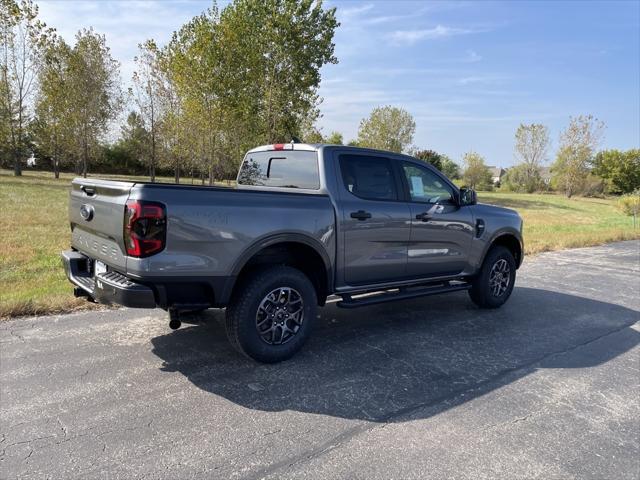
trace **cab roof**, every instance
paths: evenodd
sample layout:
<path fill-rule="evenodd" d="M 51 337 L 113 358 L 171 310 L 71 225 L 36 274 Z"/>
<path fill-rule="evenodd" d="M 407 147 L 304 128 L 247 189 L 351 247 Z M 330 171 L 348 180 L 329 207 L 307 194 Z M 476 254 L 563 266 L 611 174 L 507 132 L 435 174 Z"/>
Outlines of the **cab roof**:
<path fill-rule="evenodd" d="M 317 144 L 295 143 L 291 142 L 289 143 L 271 144 L 259 146 L 252 149 L 247 152 L 248 153 L 260 152 L 267 151 L 286 151 L 290 150 L 299 151 L 317 151 L 321 145 Z"/>

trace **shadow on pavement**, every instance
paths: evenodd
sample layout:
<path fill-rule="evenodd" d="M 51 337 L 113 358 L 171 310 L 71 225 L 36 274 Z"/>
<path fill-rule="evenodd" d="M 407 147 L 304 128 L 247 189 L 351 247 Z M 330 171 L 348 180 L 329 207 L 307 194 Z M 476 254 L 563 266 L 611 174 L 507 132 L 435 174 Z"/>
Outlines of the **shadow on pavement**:
<path fill-rule="evenodd" d="M 369 307 L 356 310 L 343 310 L 331 305 L 321 309 L 312 337 L 300 353 L 290 361 L 275 365 L 261 365 L 246 359 L 231 349 L 226 339 L 223 326 L 224 311 L 210 311 L 200 317 L 203 323 L 152 339 L 155 354 L 164 361 L 163 370 L 180 372 L 198 387 L 247 408 L 268 411 L 288 410 L 370 421 L 401 421 L 414 411 L 427 411 L 432 415 L 512 382 L 541 368 L 587 368 L 601 364 L 631 349 L 640 342 L 640 333 L 629 327 L 640 319 L 637 311 L 613 304 L 540 289 L 516 288 L 510 301 L 498 311 L 476 309 L 463 293 Z M 607 334 L 620 331 L 614 340 L 608 341 Z M 588 349 L 577 348 L 593 341 Z"/>

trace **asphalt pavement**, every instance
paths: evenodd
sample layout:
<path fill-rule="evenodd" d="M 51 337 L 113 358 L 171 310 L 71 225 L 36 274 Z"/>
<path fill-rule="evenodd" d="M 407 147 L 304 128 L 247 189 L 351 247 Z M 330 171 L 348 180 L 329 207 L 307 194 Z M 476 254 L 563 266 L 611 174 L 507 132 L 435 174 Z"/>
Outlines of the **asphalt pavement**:
<path fill-rule="evenodd" d="M 164 311 L 125 309 L 17 319 L 0 323 L 0 478 L 162 478 L 175 479 L 202 478 L 489 479 L 640 479 L 640 241 L 542 254 L 525 260 L 509 303 L 497 311 L 478 310 L 463 292 L 344 311 L 331 304 L 322 309 L 311 339 L 295 359 L 276 365 L 259 365 L 235 353 L 225 339 L 222 311 L 211 311 L 193 318 L 194 323 L 172 333 Z"/>

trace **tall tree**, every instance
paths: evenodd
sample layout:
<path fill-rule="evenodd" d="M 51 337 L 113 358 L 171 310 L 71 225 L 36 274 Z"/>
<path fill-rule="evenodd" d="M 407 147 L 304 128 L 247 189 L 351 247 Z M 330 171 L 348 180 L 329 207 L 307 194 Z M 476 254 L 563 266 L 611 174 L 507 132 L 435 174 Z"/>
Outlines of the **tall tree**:
<path fill-rule="evenodd" d="M 591 115 L 582 115 L 577 117 L 571 117 L 569 125 L 561 134 L 556 160 L 552 167 L 553 176 L 558 188 L 562 190 L 569 198 L 581 189 L 588 175 L 595 151 L 600 143 L 604 134 L 605 124 Z"/>
<path fill-rule="evenodd" d="M 520 182 L 522 182 L 526 191 L 530 193 L 536 190 L 540 185 L 540 170 L 547 158 L 550 143 L 548 129 L 545 125 L 539 124 L 520 124 L 515 135 L 515 156 L 523 166 L 519 171 Z"/>
<path fill-rule="evenodd" d="M 22 159 L 27 156 L 27 131 L 31 114 L 30 104 L 36 88 L 38 73 L 41 63 L 41 51 L 53 31 L 37 18 L 39 8 L 30 0 L 0 0 L 0 91 L 1 95 L 0 100 L 0 134 L 3 135 L 2 143 L 8 145 L 8 149 L 13 160 L 14 174 L 18 177 L 22 172 Z"/>
<path fill-rule="evenodd" d="M 132 111 L 127 117 L 126 123 L 121 128 L 121 137 L 119 145 L 126 153 L 124 169 L 129 173 L 130 167 L 134 167 L 137 165 L 129 165 L 129 158 L 136 164 L 145 164 L 145 157 L 149 151 L 150 137 L 150 133 L 145 127 L 145 125 L 139 113 Z"/>
<path fill-rule="evenodd" d="M 464 168 L 463 179 L 470 188 L 477 189 L 481 189 L 490 188 L 492 184 L 490 171 L 486 165 L 483 157 L 479 154 L 473 151 L 464 154 L 463 159 Z"/>
<path fill-rule="evenodd" d="M 163 114 L 161 92 L 163 77 L 160 62 L 160 52 L 154 40 L 149 40 L 139 46 L 140 54 L 134 58 L 137 68 L 133 75 L 134 95 L 135 102 L 139 112 L 140 118 L 149 133 L 149 141 L 143 153 L 148 162 L 149 175 L 151 182 L 155 182 L 156 166 L 158 161 L 159 133 L 159 128 Z"/>
<path fill-rule="evenodd" d="M 225 45 L 220 40 L 220 17 L 216 5 L 195 17 L 174 34 L 170 43 L 164 51 L 168 72 L 174 82 L 181 105 L 182 114 L 191 127 L 190 133 L 199 132 L 195 135 L 185 135 L 182 140 L 189 144 L 183 146 L 193 153 L 189 157 L 189 170 L 202 169 L 208 172 L 209 184 L 213 184 L 215 174 L 220 158 L 220 148 L 224 131 L 224 119 L 225 111 L 223 102 L 226 96 L 222 49 Z"/>
<path fill-rule="evenodd" d="M 243 116 L 243 121 L 254 132 L 253 136 L 255 143 L 271 143 L 279 141 L 290 141 L 293 136 L 299 136 L 305 121 L 317 119 L 319 113 L 317 108 L 319 101 L 317 92 L 320 82 L 320 70 L 325 64 L 338 62 L 334 54 L 333 36 L 338 23 L 334 8 L 324 9 L 322 1 L 308 0 L 236 0 L 221 12 L 221 35 L 227 83 L 230 92 L 236 92 L 229 97 L 231 108 Z"/>
<path fill-rule="evenodd" d="M 170 70 L 166 64 L 166 57 L 163 56 L 161 70 L 166 73 L 163 75 L 159 90 L 159 98 L 164 114 L 160 121 L 159 127 L 160 153 L 159 161 L 161 165 L 174 171 L 174 179 L 175 183 L 179 183 L 182 172 L 184 168 L 183 162 L 186 157 L 185 152 L 189 149 L 186 145 L 189 138 L 187 134 L 189 127 L 186 122 L 186 118 L 176 88 L 175 83 L 168 72 Z"/>
<path fill-rule="evenodd" d="M 396 152 L 400 152 L 404 151 L 411 145 L 415 131 L 415 122 L 412 116 L 405 110 L 401 108 L 390 106 L 379 107 L 374 108 L 369 117 L 362 120 L 360 123 L 357 142 L 360 146 Z"/>
<path fill-rule="evenodd" d="M 76 158 L 80 160 L 79 166 L 82 174 L 86 177 L 91 156 L 95 154 L 96 148 L 101 137 L 106 133 L 109 122 L 116 117 L 120 110 L 122 103 L 118 62 L 112 58 L 104 36 L 96 33 L 91 29 L 79 31 L 76 37 L 76 43 L 69 56 L 69 87 L 68 94 L 71 107 L 69 121 L 72 126 L 76 140 Z"/>
<path fill-rule="evenodd" d="M 70 110 L 68 91 L 68 67 L 70 48 L 59 36 L 51 41 L 44 54 L 42 67 L 39 72 L 39 90 L 36 96 L 35 111 L 35 120 L 32 125 L 32 130 L 38 153 L 51 159 L 55 178 L 59 178 L 61 164 L 64 158 L 68 156 L 73 137 L 69 127 L 68 119 Z"/>

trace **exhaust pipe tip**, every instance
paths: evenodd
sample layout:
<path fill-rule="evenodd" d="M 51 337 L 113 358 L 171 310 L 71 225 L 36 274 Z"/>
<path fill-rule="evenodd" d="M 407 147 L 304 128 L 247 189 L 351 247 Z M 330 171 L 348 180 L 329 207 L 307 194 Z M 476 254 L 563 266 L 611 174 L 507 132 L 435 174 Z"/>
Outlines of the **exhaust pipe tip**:
<path fill-rule="evenodd" d="M 180 328 L 182 323 L 179 317 L 179 313 L 176 309 L 173 309 L 169 310 L 170 321 L 169 322 L 169 326 L 172 330 L 176 330 Z"/>

